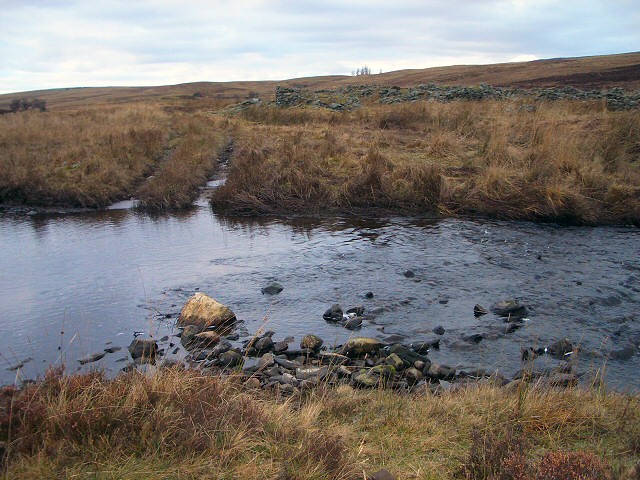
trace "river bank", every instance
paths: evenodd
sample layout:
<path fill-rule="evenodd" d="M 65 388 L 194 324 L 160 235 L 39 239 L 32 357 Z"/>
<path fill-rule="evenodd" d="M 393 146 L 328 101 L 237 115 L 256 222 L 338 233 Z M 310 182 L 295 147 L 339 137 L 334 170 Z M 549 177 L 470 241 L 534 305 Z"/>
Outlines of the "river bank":
<path fill-rule="evenodd" d="M 1 117 L 0 201 L 39 207 L 104 207 L 115 201 L 136 197 L 138 209 L 173 210 L 190 206 L 216 169 L 216 159 L 229 160 L 228 181 L 212 194 L 212 205 L 220 212 L 250 214 L 274 213 L 311 215 L 322 213 L 357 216 L 362 212 L 407 215 L 476 215 L 504 219 L 543 221 L 588 225 L 636 225 L 640 222 L 639 109 L 614 111 L 598 100 L 555 100 L 530 102 L 525 98 L 480 99 L 441 102 L 424 100 L 388 104 L 366 102 L 352 110 L 336 111 L 315 106 L 275 106 L 252 100 L 231 108 L 182 111 L 173 105 L 98 106 L 75 112 L 21 112 Z"/>
<path fill-rule="evenodd" d="M 526 388 L 511 392 L 489 386 L 468 388 L 440 394 L 402 395 L 384 390 L 357 390 L 347 387 L 317 389 L 287 398 L 241 387 L 233 377 L 223 378 L 175 368 L 148 375 L 132 372 L 109 380 L 99 373 L 65 375 L 52 369 L 41 382 L 18 389 L 3 387 L 0 399 L 4 474 L 9 478 L 50 478 L 64 476 L 111 478 L 190 478 L 201 475 L 220 478 L 355 479 L 403 479 L 504 478 L 532 478 L 550 480 L 551 474 L 566 473 L 567 478 L 635 478 L 628 473 L 637 460 L 640 417 L 639 397 L 599 390 Z"/>

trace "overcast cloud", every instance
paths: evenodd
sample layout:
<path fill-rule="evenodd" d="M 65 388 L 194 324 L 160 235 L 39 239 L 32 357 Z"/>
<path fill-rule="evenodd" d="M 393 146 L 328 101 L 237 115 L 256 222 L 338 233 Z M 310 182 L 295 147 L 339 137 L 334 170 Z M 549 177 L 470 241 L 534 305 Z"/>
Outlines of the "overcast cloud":
<path fill-rule="evenodd" d="M 558 57 L 620 53 L 640 50 L 640 0 L 451 0 L 447 1 L 309 0 L 238 0 L 234 1 L 174 0 L 68 0 L 64 1 L 30 0 L 0 0 L 0 93 L 62 87 L 126 85 L 160 85 L 199 81 L 259 80 L 333 74 L 347 74 L 366 63 L 374 72 L 455 64 L 476 64 Z"/>

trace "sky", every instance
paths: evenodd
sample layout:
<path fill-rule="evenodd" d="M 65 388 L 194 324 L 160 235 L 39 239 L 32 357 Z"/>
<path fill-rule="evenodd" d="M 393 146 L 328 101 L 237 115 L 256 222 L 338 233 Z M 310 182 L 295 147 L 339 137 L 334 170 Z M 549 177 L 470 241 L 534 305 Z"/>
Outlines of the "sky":
<path fill-rule="evenodd" d="M 308 76 L 339 74 L 348 75 L 365 64 L 374 72 L 459 64 L 481 64 L 640 51 L 640 0 L 384 0 L 237 0 L 231 1 L 197 0 L 0 0 L 0 93 L 83 86 L 128 86 L 163 85 L 199 81 L 276 80 Z"/>

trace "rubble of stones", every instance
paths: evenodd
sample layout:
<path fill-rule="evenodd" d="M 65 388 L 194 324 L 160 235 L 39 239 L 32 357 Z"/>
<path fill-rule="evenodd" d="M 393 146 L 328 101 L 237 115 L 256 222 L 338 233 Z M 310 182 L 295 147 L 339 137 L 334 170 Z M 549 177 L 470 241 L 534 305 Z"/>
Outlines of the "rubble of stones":
<path fill-rule="evenodd" d="M 162 366 L 187 366 L 217 373 L 224 372 L 239 374 L 244 380 L 247 387 L 258 389 L 271 389 L 285 395 L 293 394 L 322 385 L 349 385 L 355 388 L 387 388 L 407 393 L 438 394 L 446 390 L 471 385 L 486 384 L 516 388 L 524 382 L 534 382 L 555 387 L 567 387 L 577 384 L 578 379 L 571 361 L 563 362 L 557 367 L 540 370 L 533 369 L 533 360 L 538 356 L 548 354 L 557 359 L 570 360 L 576 348 L 569 340 L 563 339 L 544 349 L 523 349 L 522 354 L 523 368 L 511 380 L 496 372 L 491 372 L 481 368 L 470 370 L 459 370 L 454 366 L 437 364 L 429 358 L 429 352 L 440 347 L 440 338 L 446 331 L 441 327 L 434 328 L 435 337 L 417 340 L 409 344 L 384 342 L 378 339 L 365 337 L 350 338 L 344 345 L 327 346 L 321 338 L 312 334 L 306 335 L 296 344 L 293 337 L 278 339 L 273 331 L 253 336 L 243 327 L 234 332 L 233 327 L 239 325 L 234 316 L 235 325 L 218 325 L 212 328 L 186 324 L 176 336 L 188 354 L 183 361 L 167 360 L 158 363 Z M 142 364 L 153 363 L 165 354 L 154 339 L 134 339 L 128 348 L 134 361 L 123 370 L 131 370 Z M 364 307 L 358 306 L 344 310 L 337 304 L 327 309 L 323 316 L 325 321 L 338 324 L 355 331 L 366 317 Z M 513 299 L 494 304 L 489 311 L 514 328 L 506 328 L 507 334 L 515 330 L 529 313 L 525 306 Z M 477 304 L 473 313 L 478 317 L 490 312 Z M 483 339 L 483 335 L 471 336 L 464 341 L 476 343 Z M 196 298 L 202 299 L 203 294 L 195 294 Z M 238 343 L 241 337 L 247 337 L 242 343 Z"/>
<path fill-rule="evenodd" d="M 606 103 L 608 110 L 632 110 L 640 107 L 640 91 L 626 91 L 618 87 L 605 90 L 581 90 L 570 86 L 526 89 L 518 88 L 496 87 L 482 84 L 478 86 L 450 86 L 431 84 L 422 84 L 414 87 L 381 86 L 375 85 L 351 85 L 340 89 L 311 91 L 303 89 L 277 86 L 275 94 L 275 105 L 279 107 L 304 106 L 321 107 L 336 111 L 349 110 L 360 107 L 365 99 L 384 104 L 391 104 L 429 100 L 441 102 L 448 102 L 456 100 L 478 100 L 493 99 L 497 100 L 514 99 L 529 99 L 532 103 L 529 109 L 535 109 L 535 102 L 562 100 L 600 100 Z"/>

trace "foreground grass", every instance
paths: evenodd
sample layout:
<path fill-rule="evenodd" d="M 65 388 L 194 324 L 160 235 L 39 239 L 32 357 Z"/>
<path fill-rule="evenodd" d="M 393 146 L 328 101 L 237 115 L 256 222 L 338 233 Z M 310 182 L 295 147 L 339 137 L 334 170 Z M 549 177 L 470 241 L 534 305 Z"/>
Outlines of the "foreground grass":
<path fill-rule="evenodd" d="M 153 208 L 177 208 L 189 205 L 197 193 L 197 186 L 203 184 L 214 168 L 218 150 L 224 146 L 226 135 L 220 125 L 210 118 L 202 115 L 189 115 L 178 112 L 167 112 L 157 105 L 135 104 L 117 107 L 105 106 L 72 111 L 46 112 L 21 112 L 0 117 L 0 202 L 6 201 L 43 206 L 103 207 L 118 199 L 139 196 L 142 206 Z"/>
<path fill-rule="evenodd" d="M 491 387 L 473 387 L 437 396 L 403 396 L 387 391 L 356 391 L 347 386 L 322 389 L 285 400 L 270 392 L 244 390 L 233 378 L 224 380 L 192 371 L 164 370 L 149 377 L 135 372 L 109 380 L 99 373 L 65 376 L 59 371 L 50 371 L 42 381 L 19 390 L 7 386 L 0 393 L 0 433 L 4 448 L 4 478 L 122 478 L 363 479 L 363 473 L 385 468 L 401 479 L 496 478 L 552 478 L 506 476 L 503 464 L 537 466 L 559 460 L 548 452 L 573 451 L 596 466 L 604 477 L 585 476 L 579 478 L 616 478 L 636 461 L 640 452 L 640 400 L 637 396 L 588 390 L 540 390 L 527 388 L 514 392 Z M 518 448 L 523 457 L 505 456 Z"/>
<path fill-rule="evenodd" d="M 454 102 L 447 104 L 425 102 L 397 105 L 373 105 L 350 112 L 337 113 L 314 109 L 259 106 L 246 110 L 227 184 L 212 199 L 216 207 L 239 212 L 272 212 L 293 211 L 311 213 L 329 210 L 351 212 L 374 208 L 414 213 L 437 212 L 444 214 L 481 214 L 511 219 L 556 220 L 577 223 L 640 223 L 640 111 L 610 112 L 597 103 L 558 102 L 529 105 L 521 101 Z"/>

